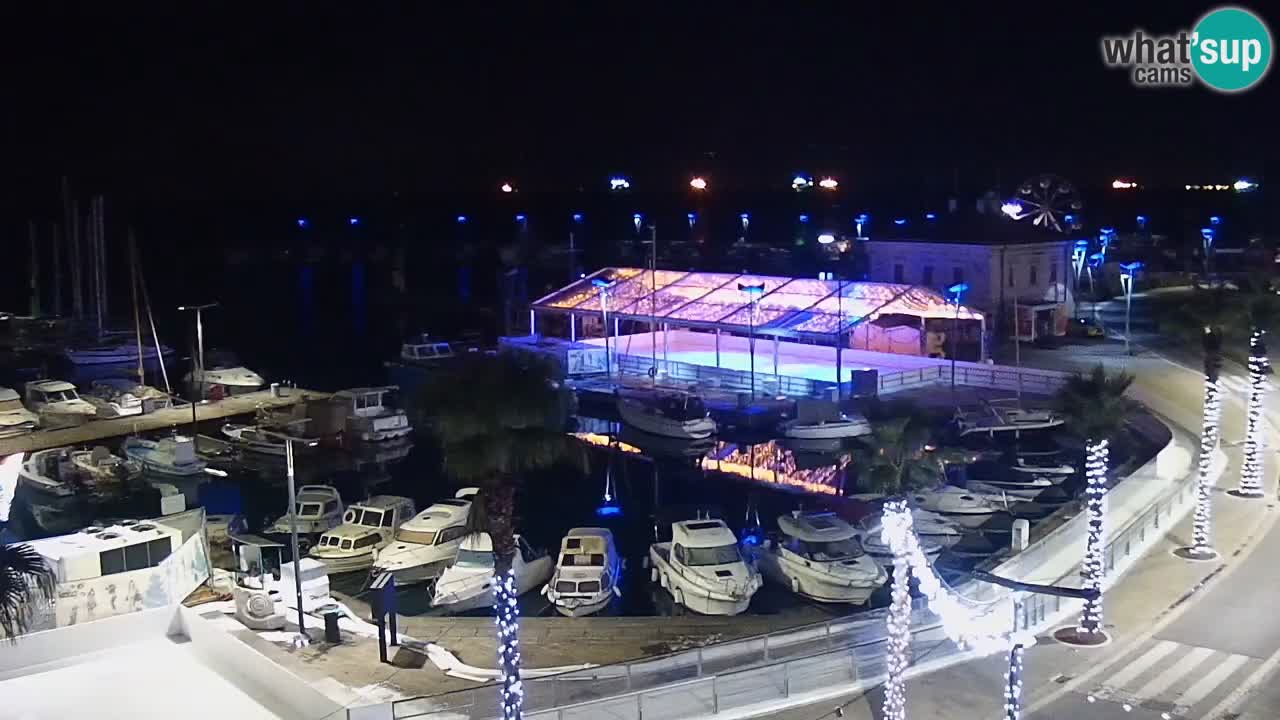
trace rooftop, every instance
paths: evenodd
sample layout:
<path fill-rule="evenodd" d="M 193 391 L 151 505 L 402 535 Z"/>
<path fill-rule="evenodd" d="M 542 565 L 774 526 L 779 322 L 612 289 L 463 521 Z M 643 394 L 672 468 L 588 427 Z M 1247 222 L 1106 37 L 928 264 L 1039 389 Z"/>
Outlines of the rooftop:
<path fill-rule="evenodd" d="M 30 541 L 26 543 L 47 560 L 55 562 L 64 558 L 119 548 L 138 543 L 175 535 L 181 536 L 180 530 L 155 522 L 144 521 L 125 525 L 114 525 L 106 527 L 91 527 L 71 534 Z"/>

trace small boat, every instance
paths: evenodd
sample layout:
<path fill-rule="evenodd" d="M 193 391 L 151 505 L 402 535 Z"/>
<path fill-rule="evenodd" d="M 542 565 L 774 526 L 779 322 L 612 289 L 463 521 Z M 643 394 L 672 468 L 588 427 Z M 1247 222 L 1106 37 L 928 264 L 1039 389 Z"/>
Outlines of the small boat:
<path fill-rule="evenodd" d="M 1019 455 L 1015 459 L 1014 464 L 1009 467 L 1017 472 L 1041 475 L 1071 476 L 1077 472 L 1077 468 L 1069 464 L 1059 462 L 1055 459 L 1049 459 L 1023 456 Z"/>
<path fill-rule="evenodd" d="M 50 495 L 62 497 L 74 495 L 76 479 L 70 460 L 70 448 L 54 448 L 32 452 L 23 463 L 19 471 L 19 481 L 31 489 Z"/>
<path fill-rule="evenodd" d="M 913 507 L 911 511 L 914 531 L 921 542 L 936 545 L 941 549 L 948 548 L 958 543 L 965 535 L 964 529 L 955 523 L 936 513 Z M 859 523 L 859 527 L 866 533 L 878 539 L 883 529 L 881 513 L 864 517 Z"/>
<path fill-rule="evenodd" d="M 671 527 L 672 541 L 655 543 L 650 546 L 649 555 L 652 579 L 669 592 L 676 603 L 698 613 L 712 615 L 737 615 L 744 611 L 761 585 L 761 577 L 757 569 L 746 563 L 739 549 L 737 538 L 721 519 L 675 521 Z"/>
<path fill-rule="evenodd" d="M 894 553 L 889 543 L 883 536 L 883 527 L 879 517 L 874 522 L 868 523 L 869 529 L 861 531 L 859 537 L 864 549 L 874 562 L 887 570 L 893 567 L 895 560 Z M 933 536 L 918 535 L 917 538 L 922 552 L 928 562 L 932 564 L 946 548 Z"/>
<path fill-rule="evenodd" d="M 252 452 L 283 457 L 286 453 L 286 441 L 283 437 L 270 433 L 265 432 L 254 426 L 231 423 L 225 423 L 221 429 L 221 434 L 237 447 Z"/>
<path fill-rule="evenodd" d="M 642 431 L 666 437 L 700 439 L 709 437 L 717 432 L 717 424 L 710 416 L 701 398 L 689 393 L 676 391 L 660 391 L 655 394 L 619 393 L 617 399 L 617 408 L 624 422 Z"/>
<path fill-rule="evenodd" d="M 304 485 L 297 489 L 296 500 L 296 518 L 298 534 L 317 535 L 340 525 L 343 517 L 343 503 L 337 489 L 326 485 Z M 286 534 L 291 532 L 290 514 L 286 513 L 271 523 L 265 532 L 271 534 Z"/>
<path fill-rule="evenodd" d="M 487 532 L 467 534 L 458 550 L 455 562 L 445 570 L 435 584 L 431 605 L 455 613 L 489 607 L 494 603 L 493 581 L 494 577 L 494 557 L 492 540 Z M 553 570 L 552 560 L 545 551 L 533 549 L 522 535 L 516 534 L 516 552 L 511 562 L 518 596 L 546 583 Z"/>
<path fill-rule="evenodd" d="M 1021 470 L 1002 462 L 990 460 L 979 460 L 955 470 L 956 474 L 965 478 L 979 480 L 997 486 L 1018 489 L 1044 488 L 1051 485 L 1061 485 L 1070 474 L 1033 471 L 1029 469 Z"/>
<path fill-rule="evenodd" d="M 198 476 L 204 474 L 207 467 L 205 462 L 197 457 L 193 441 L 190 437 L 176 435 L 155 441 L 136 437 L 129 437 L 122 444 L 121 451 L 127 457 L 140 463 L 144 471 L 149 474 L 182 477 Z"/>
<path fill-rule="evenodd" d="M 969 480 L 962 487 L 970 492 L 987 499 L 1000 508 L 1007 510 L 1009 505 L 1019 502 L 1034 500 L 1043 492 L 1055 486 L 1045 479 L 1034 479 L 1043 484 L 1029 484 L 1022 486 L 1013 486 L 978 480 Z"/>
<path fill-rule="evenodd" d="M 115 383 L 110 383 L 99 380 L 93 383 L 89 392 L 81 397 L 95 407 L 97 418 L 109 418 L 140 415 L 143 413 L 143 401 L 141 396 L 133 391 L 133 387 L 121 387 Z"/>
<path fill-rule="evenodd" d="M 184 379 L 188 386 L 197 387 L 201 397 L 207 397 L 215 387 L 221 387 L 225 395 L 236 395 L 254 392 L 265 386 L 265 381 L 258 373 L 239 365 L 220 365 L 203 369 L 197 368 L 187 374 Z"/>
<path fill-rule="evenodd" d="M 572 528 L 562 541 L 560 554 L 550 581 L 543 587 L 543 593 L 560 614 L 571 617 L 590 615 L 606 607 L 615 595 L 620 596 L 622 561 L 615 544 L 612 532 L 607 528 Z"/>
<path fill-rule="evenodd" d="M 97 408 L 80 398 L 74 386 L 68 382 L 57 380 L 40 380 L 27 383 L 25 389 L 27 408 L 38 414 L 43 424 L 60 427 L 76 426 L 96 417 Z"/>
<path fill-rule="evenodd" d="M 964 528 L 977 529 L 1004 511 L 985 498 L 963 489 L 951 486 L 943 486 L 934 490 L 914 493 L 911 497 L 916 507 L 938 514 Z"/>
<path fill-rule="evenodd" d="M 391 572 L 398 584 L 412 584 L 436 579 L 451 565 L 466 534 L 466 525 L 472 501 L 478 490 L 474 488 L 464 488 L 456 493 L 455 498 L 439 500 L 403 523 L 396 532 L 394 541 L 376 552 L 372 571 L 374 575 Z"/>
<path fill-rule="evenodd" d="M 391 543 L 399 526 L 414 514 L 414 502 L 409 498 L 390 495 L 378 495 L 348 507 L 343 515 L 342 524 L 322 534 L 311 550 L 310 556 L 324 563 L 331 574 L 366 570 L 372 566 L 377 551 Z"/>
<path fill-rule="evenodd" d="M 779 532 L 758 546 L 747 546 L 747 551 L 753 555 L 764 577 L 804 597 L 820 602 L 863 604 L 888 579 L 885 571 L 865 551 L 859 539 L 859 532 L 833 513 L 798 512 L 778 517 Z"/>
<path fill-rule="evenodd" d="M 33 431 L 39 425 L 39 419 L 37 415 L 29 411 L 23 404 L 17 392 L 10 388 L 0 387 L 0 438 L 19 436 Z"/>
<path fill-rule="evenodd" d="M 91 449 L 70 451 L 70 460 L 75 469 L 85 478 L 93 482 L 126 481 L 139 476 L 142 471 L 142 465 L 136 461 L 112 454 L 106 447 L 96 446 Z"/>
<path fill-rule="evenodd" d="M 78 366 L 114 364 L 136 364 L 139 360 L 139 348 L 136 342 L 122 342 L 118 343 L 105 343 L 84 347 L 67 349 L 64 354 L 70 362 Z M 144 345 L 141 350 L 142 361 L 147 364 L 155 364 L 160 356 L 155 347 Z M 173 354 L 173 349 L 162 346 L 163 355 L 168 356 Z"/>
<path fill-rule="evenodd" d="M 388 406 L 385 402 L 386 396 L 400 388 L 396 386 L 383 386 L 379 387 L 355 388 L 335 392 L 331 399 L 333 403 L 344 405 L 346 410 L 345 432 L 365 442 L 377 442 L 401 438 L 410 434 L 413 430 L 403 409 Z"/>
<path fill-rule="evenodd" d="M 784 422 L 778 427 L 781 433 L 789 439 L 810 440 L 835 440 L 863 436 L 868 434 L 872 431 L 866 418 L 842 416 L 836 419 L 805 422 L 795 419 Z"/>
<path fill-rule="evenodd" d="M 997 401 L 984 402 L 981 409 L 968 412 L 957 410 L 954 420 L 960 436 L 976 433 L 991 434 L 1010 432 L 1017 434 L 1028 431 L 1057 427 L 1063 424 L 1064 420 L 1048 409 L 1026 409 Z"/>
<path fill-rule="evenodd" d="M 438 365 L 463 353 L 479 352 L 478 344 L 469 342 L 457 343 L 446 341 L 433 341 L 429 335 L 424 333 L 402 344 L 400 355 L 401 362 L 428 367 Z"/>

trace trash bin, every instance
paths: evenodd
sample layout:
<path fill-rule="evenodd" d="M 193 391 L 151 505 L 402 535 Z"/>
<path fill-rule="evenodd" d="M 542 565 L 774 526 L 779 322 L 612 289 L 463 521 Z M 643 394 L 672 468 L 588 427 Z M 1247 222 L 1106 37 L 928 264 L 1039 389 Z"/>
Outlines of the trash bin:
<path fill-rule="evenodd" d="M 324 613 L 325 637 L 326 642 L 332 644 L 339 644 L 341 641 L 341 636 L 338 624 L 338 621 L 342 614 L 339 610 L 332 610 Z"/>

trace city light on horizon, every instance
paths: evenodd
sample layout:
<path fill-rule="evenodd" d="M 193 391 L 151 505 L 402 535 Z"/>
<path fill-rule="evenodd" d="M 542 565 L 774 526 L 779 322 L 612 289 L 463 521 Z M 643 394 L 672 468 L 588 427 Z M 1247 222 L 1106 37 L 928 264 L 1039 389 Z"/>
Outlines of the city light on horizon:
<path fill-rule="evenodd" d="M 514 186 L 508 182 L 504 182 L 500 187 L 500 191 L 504 193 L 511 193 L 515 191 Z"/>
<path fill-rule="evenodd" d="M 828 190 L 834 190 L 839 187 L 839 183 L 835 178 L 827 176 L 821 179 L 818 183 L 819 187 Z"/>
<path fill-rule="evenodd" d="M 1138 188 L 1138 183 L 1135 181 L 1120 179 L 1116 179 L 1112 181 L 1112 189 L 1134 189 Z"/>
<path fill-rule="evenodd" d="M 702 191 L 706 190 L 708 187 L 708 183 L 705 178 L 698 176 L 694 176 L 689 182 L 690 187 L 695 190 Z"/>

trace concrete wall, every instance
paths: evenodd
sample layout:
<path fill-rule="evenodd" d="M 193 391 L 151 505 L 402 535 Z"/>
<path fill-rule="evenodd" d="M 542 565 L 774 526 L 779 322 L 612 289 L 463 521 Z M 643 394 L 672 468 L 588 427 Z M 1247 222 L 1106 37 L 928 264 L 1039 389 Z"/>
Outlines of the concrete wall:
<path fill-rule="evenodd" d="M 174 615 L 173 608 L 158 608 L 102 619 L 96 622 L 26 634 L 13 644 L 0 644 L 0 680 L 68 666 L 81 662 L 85 656 L 107 651 L 126 645 L 166 635 Z"/>

